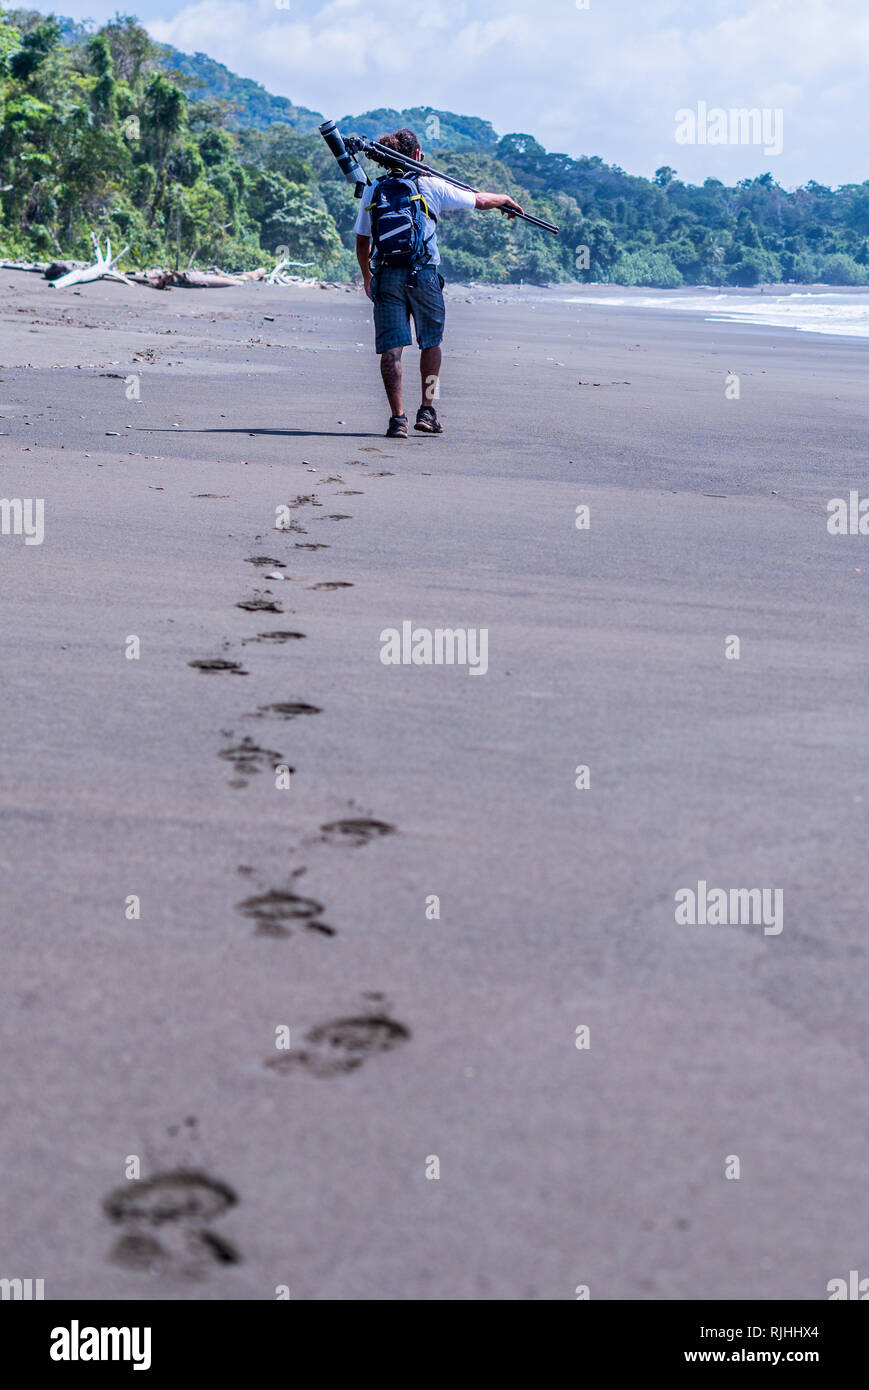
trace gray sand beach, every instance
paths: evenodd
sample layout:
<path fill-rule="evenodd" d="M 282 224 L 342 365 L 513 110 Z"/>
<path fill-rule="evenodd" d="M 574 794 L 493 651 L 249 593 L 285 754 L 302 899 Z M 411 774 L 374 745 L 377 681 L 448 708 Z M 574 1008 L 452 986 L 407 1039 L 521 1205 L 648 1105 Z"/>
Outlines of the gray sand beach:
<path fill-rule="evenodd" d="M 569 291 L 449 289 L 440 437 L 389 441 L 367 302 L 359 291 L 252 286 L 166 293 L 105 282 L 54 292 L 37 275 L 0 271 L 0 494 L 44 501 L 44 542 L 0 534 L 3 742 L 0 777 L 2 903 L 0 1191 L 3 1277 L 44 1278 L 46 1298 L 237 1300 L 441 1300 L 616 1299 L 825 1299 L 827 1282 L 866 1265 L 865 888 L 869 538 L 828 534 L 826 503 L 866 484 L 867 342 L 568 299 Z M 783 890 L 783 927 L 678 924 L 673 895 L 698 885 Z M 383 664 L 381 632 L 412 627 L 488 630 L 488 667 Z M 726 373 L 739 375 L 740 399 L 725 396 Z"/>

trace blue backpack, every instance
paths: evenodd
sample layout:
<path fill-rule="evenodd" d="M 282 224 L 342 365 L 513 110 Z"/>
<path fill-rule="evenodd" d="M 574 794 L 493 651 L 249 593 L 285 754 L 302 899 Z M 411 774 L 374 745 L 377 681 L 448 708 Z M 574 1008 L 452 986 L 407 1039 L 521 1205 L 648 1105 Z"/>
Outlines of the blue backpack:
<path fill-rule="evenodd" d="M 427 220 L 437 221 L 419 190 L 416 175 L 401 176 L 387 174 L 377 179 L 369 208 L 374 257 L 378 266 L 403 267 L 416 267 L 430 261 L 426 238 Z"/>

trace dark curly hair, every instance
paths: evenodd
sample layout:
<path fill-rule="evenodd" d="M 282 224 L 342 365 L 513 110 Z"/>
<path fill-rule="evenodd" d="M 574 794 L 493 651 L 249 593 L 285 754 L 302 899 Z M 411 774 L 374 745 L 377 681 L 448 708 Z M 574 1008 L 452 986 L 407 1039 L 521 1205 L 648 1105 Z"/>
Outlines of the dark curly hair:
<path fill-rule="evenodd" d="M 402 128 L 390 134 L 385 134 L 380 137 L 379 143 L 409 158 L 413 158 L 416 153 L 421 147 L 417 135 L 410 128 Z"/>

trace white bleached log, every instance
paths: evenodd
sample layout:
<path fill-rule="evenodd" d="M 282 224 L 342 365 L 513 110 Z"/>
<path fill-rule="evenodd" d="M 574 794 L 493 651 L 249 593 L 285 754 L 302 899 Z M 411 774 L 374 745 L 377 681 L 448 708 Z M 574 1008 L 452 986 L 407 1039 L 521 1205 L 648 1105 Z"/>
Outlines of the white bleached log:
<path fill-rule="evenodd" d="M 96 259 L 93 265 L 75 269 L 50 282 L 54 288 L 62 288 L 70 285 L 84 283 L 103 278 L 115 279 L 129 285 L 133 283 L 126 275 L 116 269 L 116 264 L 129 249 L 125 246 L 122 251 L 112 256 L 110 239 L 106 239 L 106 248 L 104 254 L 95 235 L 90 234 Z"/>
<path fill-rule="evenodd" d="M 285 259 L 279 262 L 270 273 L 265 276 L 266 283 L 287 285 L 292 284 L 303 284 L 314 285 L 318 283 L 316 279 L 287 274 L 287 267 L 293 267 L 308 268 L 315 263 L 296 262 Z"/>

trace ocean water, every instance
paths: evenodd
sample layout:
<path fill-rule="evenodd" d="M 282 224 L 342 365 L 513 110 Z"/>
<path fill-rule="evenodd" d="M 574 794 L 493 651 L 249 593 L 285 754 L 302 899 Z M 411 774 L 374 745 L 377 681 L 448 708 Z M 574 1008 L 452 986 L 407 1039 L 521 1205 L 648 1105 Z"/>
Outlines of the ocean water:
<path fill-rule="evenodd" d="M 605 295 L 581 295 L 568 298 L 567 303 L 585 303 L 618 307 L 646 308 L 703 314 L 707 320 L 792 328 L 800 331 L 851 337 L 869 337 L 869 294 L 849 292 L 800 292 L 744 296 L 725 292 L 699 295 L 682 294 L 663 291 L 656 294 L 612 297 Z"/>

